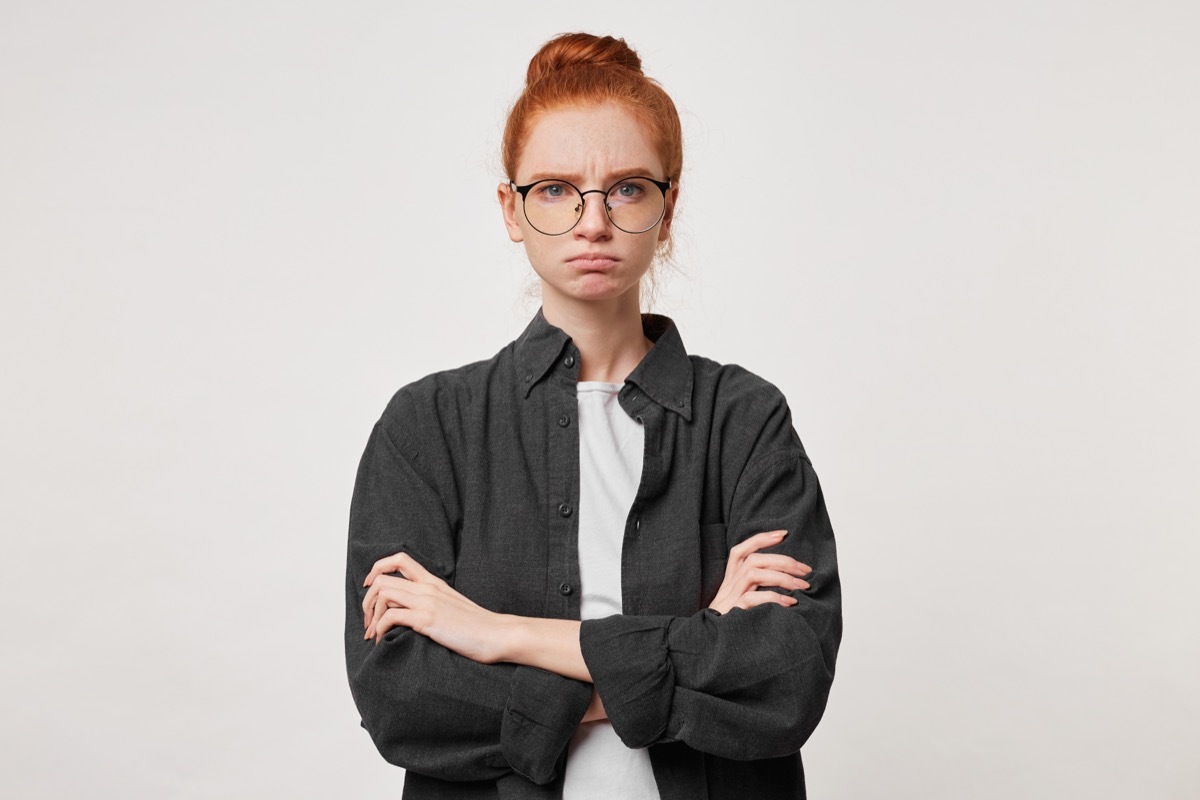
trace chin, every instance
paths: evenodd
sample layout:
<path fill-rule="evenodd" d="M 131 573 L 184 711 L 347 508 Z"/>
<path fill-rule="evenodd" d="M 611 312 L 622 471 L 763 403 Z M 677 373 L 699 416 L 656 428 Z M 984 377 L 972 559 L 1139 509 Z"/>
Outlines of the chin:
<path fill-rule="evenodd" d="M 606 300 L 621 296 L 632 287 L 617 284 L 603 276 L 599 276 L 599 280 L 593 277 L 583 276 L 582 278 L 569 281 L 565 285 L 553 282 L 543 281 L 543 295 L 547 288 L 562 297 L 582 301 L 599 301 Z"/>

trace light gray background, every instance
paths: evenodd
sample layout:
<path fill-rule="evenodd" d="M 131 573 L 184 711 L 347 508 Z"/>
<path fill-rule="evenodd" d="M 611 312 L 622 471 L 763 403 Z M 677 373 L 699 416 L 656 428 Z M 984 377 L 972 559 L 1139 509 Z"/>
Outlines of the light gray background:
<path fill-rule="evenodd" d="M 341 646 L 346 522 L 355 469 L 371 426 L 395 388 L 428 373 L 492 355 L 518 334 L 537 307 L 520 296 L 531 268 L 504 233 L 495 199 L 502 121 L 538 45 L 560 31 L 623 35 L 679 104 L 687 138 L 678 234 L 683 268 L 656 309 L 676 318 L 689 351 L 746 366 L 782 387 L 823 484 L 839 543 L 846 631 L 828 712 L 804 750 L 812 798 L 1200 797 L 1200 687 L 1197 365 L 1200 19 L 1195 2 L 901 3 L 519 3 L 417 8 L 400 2 L 0 3 L 0 381 L 0 580 L 5 622 L 0 741 L 2 794 L 22 798 L 306 798 L 398 796 L 402 772 L 377 756 L 348 694 Z"/>

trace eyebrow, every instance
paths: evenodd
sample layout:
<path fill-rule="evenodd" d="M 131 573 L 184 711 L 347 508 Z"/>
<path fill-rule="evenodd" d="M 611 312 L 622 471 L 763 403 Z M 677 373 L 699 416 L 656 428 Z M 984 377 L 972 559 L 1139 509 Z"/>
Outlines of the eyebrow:
<path fill-rule="evenodd" d="M 606 181 L 624 177 L 643 176 L 650 177 L 654 174 L 650 169 L 643 167 L 632 167 L 611 172 L 604 176 Z M 557 178 L 578 183 L 582 182 L 582 176 L 573 173 L 555 172 L 539 172 L 530 177 L 526 184 L 549 178 Z"/>

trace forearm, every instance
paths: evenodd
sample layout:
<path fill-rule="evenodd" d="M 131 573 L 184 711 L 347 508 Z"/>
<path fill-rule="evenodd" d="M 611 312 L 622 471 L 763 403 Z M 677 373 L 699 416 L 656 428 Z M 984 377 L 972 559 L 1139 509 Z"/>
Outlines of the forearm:
<path fill-rule="evenodd" d="M 590 683 L 592 679 L 582 655 L 579 639 L 580 620 L 571 620 L 525 617 L 503 613 L 499 618 L 500 623 L 496 629 L 498 660 L 537 667 L 570 678 Z"/>
<path fill-rule="evenodd" d="M 606 713 L 620 739 L 631 749 L 680 740 L 697 750 L 736 760 L 780 757 L 799 750 L 819 721 L 827 702 L 840 630 L 840 619 L 830 607 L 837 589 L 826 584 L 823 598 L 807 598 L 791 608 L 772 603 L 719 615 L 708 608 L 690 617 L 619 615 L 581 623 L 581 642 L 596 690 L 606 698 Z"/>
<path fill-rule="evenodd" d="M 539 669 L 513 664 L 484 664 L 473 661 L 410 629 L 388 634 L 378 643 L 362 640 L 357 631 L 361 624 L 356 602 L 348 613 L 346 648 L 350 687 L 364 726 L 386 761 L 422 774 L 452 780 L 492 780 L 512 770 L 539 784 L 554 779 L 556 761 L 594 699 L 594 687 Z"/>
<path fill-rule="evenodd" d="M 500 660 L 539 668 L 567 677 L 591 683 L 590 673 L 583 659 L 579 641 L 579 621 L 500 615 L 501 623 L 498 627 L 500 644 Z M 607 714 L 598 692 L 593 688 L 591 701 L 581 723 L 607 719 Z"/>

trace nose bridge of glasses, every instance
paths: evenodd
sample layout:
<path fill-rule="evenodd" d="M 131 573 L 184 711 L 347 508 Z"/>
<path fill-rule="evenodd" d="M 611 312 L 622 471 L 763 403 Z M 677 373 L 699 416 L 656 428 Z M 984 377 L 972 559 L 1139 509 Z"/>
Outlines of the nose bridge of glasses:
<path fill-rule="evenodd" d="M 581 204 L 578 213 L 581 220 L 584 215 L 588 206 L 586 194 L 597 193 L 602 195 L 601 202 L 604 205 L 600 212 L 601 216 L 603 222 L 607 223 L 611 221 L 608 217 L 610 208 L 608 203 L 607 190 L 593 189 L 592 190 L 582 191 L 577 190 L 581 200 Z"/>
<path fill-rule="evenodd" d="M 579 192 L 581 199 L 586 199 L 585 195 L 592 193 L 596 193 L 601 194 L 607 202 L 607 191 L 599 189 L 591 189 L 593 190 L 581 191 Z"/>

